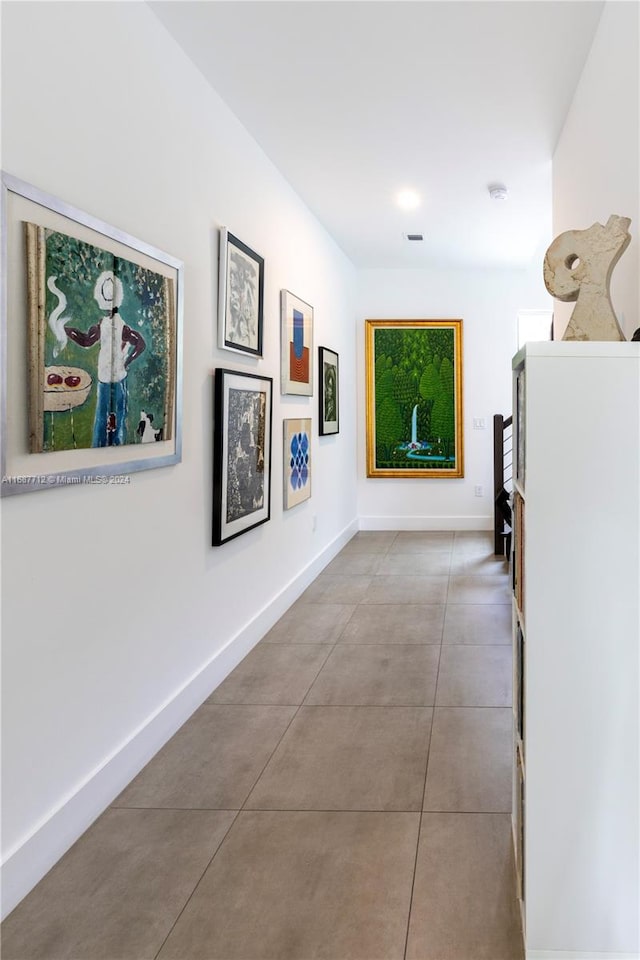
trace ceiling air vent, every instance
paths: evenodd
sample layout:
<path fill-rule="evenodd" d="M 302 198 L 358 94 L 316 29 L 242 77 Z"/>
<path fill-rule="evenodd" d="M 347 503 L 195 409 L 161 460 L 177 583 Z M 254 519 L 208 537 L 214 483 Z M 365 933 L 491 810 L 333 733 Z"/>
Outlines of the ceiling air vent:
<path fill-rule="evenodd" d="M 409 241 L 423 241 L 424 237 L 422 233 L 408 233 L 403 236 Z"/>

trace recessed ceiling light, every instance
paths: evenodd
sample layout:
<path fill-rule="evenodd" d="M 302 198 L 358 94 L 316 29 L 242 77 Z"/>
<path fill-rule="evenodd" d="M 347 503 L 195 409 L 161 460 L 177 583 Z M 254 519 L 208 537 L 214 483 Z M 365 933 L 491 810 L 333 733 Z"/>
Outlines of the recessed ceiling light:
<path fill-rule="evenodd" d="M 408 189 L 398 192 L 396 199 L 398 204 L 402 209 L 409 210 L 417 209 L 421 202 L 421 197 L 416 191 Z"/>

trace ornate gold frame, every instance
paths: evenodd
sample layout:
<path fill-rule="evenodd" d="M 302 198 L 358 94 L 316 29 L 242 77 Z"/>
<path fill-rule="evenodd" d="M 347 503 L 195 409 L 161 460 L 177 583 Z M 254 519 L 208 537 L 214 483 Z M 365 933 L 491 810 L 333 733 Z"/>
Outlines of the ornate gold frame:
<path fill-rule="evenodd" d="M 462 320 L 389 320 L 367 319 L 365 323 L 366 373 L 366 440 L 367 478 L 460 478 L 464 476 L 463 439 Z M 390 332 L 398 342 L 396 356 L 401 365 L 389 366 L 385 377 L 380 369 L 376 380 L 376 336 L 379 331 Z M 453 381 L 451 385 L 451 371 L 438 369 L 444 358 L 430 351 L 432 347 L 443 348 L 443 340 L 428 336 L 435 331 L 451 331 L 453 335 L 453 358 L 446 357 L 452 367 Z M 417 428 L 419 397 L 423 397 L 430 423 L 434 407 L 439 421 L 434 426 L 434 435 L 420 440 Z M 413 344 L 411 354 L 404 355 L 407 340 L 401 336 L 406 331 L 422 331 L 426 342 Z M 387 457 L 381 455 L 380 434 L 381 430 L 380 417 L 382 413 L 387 437 Z M 375 391 L 382 389 L 386 379 L 389 396 L 381 400 Z M 437 426 L 440 434 L 452 429 L 453 436 L 436 435 Z M 409 409 L 413 403 L 410 426 L 406 427 Z M 424 359 L 430 355 L 434 361 L 424 367 Z M 453 403 L 453 411 L 447 401 L 448 395 Z M 394 359 L 386 355 L 387 363 Z M 385 411 L 379 405 L 386 402 Z"/>

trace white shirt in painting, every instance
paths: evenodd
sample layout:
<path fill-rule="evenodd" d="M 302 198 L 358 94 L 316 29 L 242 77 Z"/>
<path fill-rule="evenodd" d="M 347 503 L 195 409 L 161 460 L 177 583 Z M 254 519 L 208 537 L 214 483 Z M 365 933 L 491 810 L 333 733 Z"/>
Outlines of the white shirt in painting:
<path fill-rule="evenodd" d="M 128 344 L 123 338 L 123 329 L 125 325 L 118 312 L 111 316 L 104 317 L 100 323 L 100 347 L 98 359 L 98 378 L 100 382 L 107 383 L 121 382 L 128 375 L 124 364 L 128 353 Z"/>

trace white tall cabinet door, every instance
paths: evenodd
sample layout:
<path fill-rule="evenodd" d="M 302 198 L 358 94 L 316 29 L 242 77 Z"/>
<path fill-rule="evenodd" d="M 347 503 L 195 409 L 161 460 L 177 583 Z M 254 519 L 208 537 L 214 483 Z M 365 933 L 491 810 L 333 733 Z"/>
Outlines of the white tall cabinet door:
<path fill-rule="evenodd" d="M 514 601 L 514 639 L 520 625 L 523 635 L 523 736 L 520 744 L 514 719 L 515 754 L 523 754 L 524 859 L 523 910 L 527 959 L 639 957 L 640 849 L 639 740 L 640 556 L 640 343 L 529 343 L 514 359 L 515 381 L 524 369 L 525 389 L 513 392 L 521 406 L 519 447 L 526 466 L 519 487 L 525 536 L 515 531 L 514 572 L 520 578 L 521 604 Z M 514 825 L 518 818 L 517 781 L 514 777 Z M 514 422 L 517 431 L 518 411 L 514 406 Z"/>

